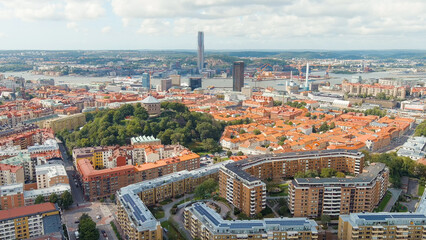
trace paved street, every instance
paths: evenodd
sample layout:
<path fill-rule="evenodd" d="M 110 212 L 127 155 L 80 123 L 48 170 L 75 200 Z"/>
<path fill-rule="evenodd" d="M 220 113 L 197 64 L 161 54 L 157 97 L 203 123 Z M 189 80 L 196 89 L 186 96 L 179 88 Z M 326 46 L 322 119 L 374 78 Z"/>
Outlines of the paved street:
<path fill-rule="evenodd" d="M 114 218 L 115 213 L 116 209 L 115 204 L 111 203 L 103 203 L 97 202 L 93 203 L 85 201 L 81 187 L 80 183 L 78 183 L 80 186 L 77 186 L 75 179 L 76 173 L 71 159 L 69 159 L 64 146 L 61 142 L 59 146 L 62 155 L 69 180 L 71 188 L 73 198 L 74 202 L 70 209 L 63 212 L 63 223 L 67 226 L 71 240 L 75 240 L 75 236 L 74 232 L 78 229 L 78 223 L 76 222 L 80 218 L 83 213 L 87 213 L 96 223 L 101 235 L 100 239 L 116 239 L 115 234 L 111 227 L 110 223 Z M 105 231 L 107 235 L 107 238 L 103 237 L 101 233 L 101 229 Z M 98 214 L 102 218 L 97 219 Z"/>
<path fill-rule="evenodd" d="M 114 218 L 115 209 L 115 204 L 111 203 L 104 203 L 96 202 L 94 203 L 88 203 L 82 204 L 78 207 L 73 208 L 64 212 L 63 216 L 64 222 L 67 226 L 71 236 L 71 239 L 75 239 L 74 233 L 78 227 L 78 221 L 81 216 L 86 213 L 95 221 L 99 230 L 103 230 L 107 232 L 108 239 L 116 239 L 110 223 Z M 102 235 L 100 239 L 105 239 Z M 98 216 L 100 217 L 98 220 Z"/>
<path fill-rule="evenodd" d="M 74 167 L 72 163 L 72 159 L 69 159 L 64 146 L 62 142 L 59 145 L 60 151 L 61 151 L 65 166 L 69 180 L 70 185 L 74 202 L 73 206 L 77 206 L 77 204 L 81 204 L 85 202 L 84 199 L 82 191 L 81 186 L 77 187 L 74 180 L 76 173 Z"/>
<path fill-rule="evenodd" d="M 385 208 L 384 207 L 384 212 L 390 212 L 390 211 L 395 204 L 399 197 L 402 191 L 403 190 L 399 189 L 389 188 L 388 190 L 392 193 L 392 197 L 389 201 Z"/>

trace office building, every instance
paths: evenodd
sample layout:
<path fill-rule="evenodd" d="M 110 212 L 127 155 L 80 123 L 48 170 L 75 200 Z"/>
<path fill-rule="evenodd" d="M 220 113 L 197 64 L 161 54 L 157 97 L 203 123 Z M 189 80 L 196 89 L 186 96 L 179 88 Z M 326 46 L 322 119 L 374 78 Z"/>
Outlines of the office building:
<path fill-rule="evenodd" d="M 233 91 L 236 91 L 241 92 L 241 90 L 244 86 L 244 62 L 242 61 L 238 61 L 233 63 Z"/>
<path fill-rule="evenodd" d="M 143 73 L 142 76 L 142 87 L 147 88 L 149 91 L 151 87 L 150 77 L 150 74 L 148 73 Z"/>
<path fill-rule="evenodd" d="M 380 213 L 352 213 L 349 215 L 342 215 L 339 217 L 338 234 L 338 240 L 363 239 L 393 239 L 416 240 L 426 239 L 426 215 L 423 213 L 392 213 L 382 212 Z"/>
<path fill-rule="evenodd" d="M 54 203 L 44 203 L 36 205 L 27 206 L 6 210 L 0 211 L 0 239 L 26 239 L 33 238 L 53 233 L 62 233 L 62 225 L 59 208 Z"/>
<path fill-rule="evenodd" d="M 249 216 L 253 216 L 261 211 L 266 205 L 266 185 L 260 180 L 271 179 L 280 181 L 286 178 L 294 177 L 297 172 L 303 172 L 309 170 L 321 171 L 322 168 L 331 168 L 338 171 L 347 172 L 354 174 L 358 174 L 362 171 L 364 163 L 364 156 L 361 152 L 346 150 L 327 150 L 323 151 L 291 152 L 273 155 L 269 154 L 253 156 L 243 160 L 229 164 L 221 168 L 219 175 L 219 195 Z"/>
<path fill-rule="evenodd" d="M 195 89 L 203 87 L 202 86 L 202 78 L 200 77 L 190 77 L 189 80 L 189 86 L 193 92 L 194 88 Z"/>
<path fill-rule="evenodd" d="M 197 59 L 197 64 L 198 72 L 201 72 L 204 67 L 204 32 L 199 31 L 198 34 L 198 42 Z"/>
<path fill-rule="evenodd" d="M 213 178 L 217 179 L 217 174 L 220 167 L 232 161 L 226 161 L 207 167 L 191 171 L 186 170 L 150 180 L 136 183 L 120 189 L 117 193 L 117 203 L 118 207 L 117 220 L 121 229 L 124 233 L 126 239 L 143 240 L 158 240 L 162 239 L 162 229 L 160 223 L 155 218 L 146 206 L 155 204 L 161 201 L 182 195 L 193 191 L 196 186 L 209 178 Z"/>
<path fill-rule="evenodd" d="M 159 91 L 161 92 L 165 92 L 169 90 L 172 86 L 172 80 L 170 79 L 162 79 L 160 83 L 161 84 L 160 87 Z"/>
<path fill-rule="evenodd" d="M 318 226 L 314 220 L 309 220 L 305 218 L 267 218 L 260 220 L 225 220 L 214 210 L 203 203 L 197 203 L 185 208 L 184 215 L 184 225 L 191 235 L 193 239 L 209 240 L 224 239 L 272 239 L 276 240 L 297 239 L 311 240 L 312 239 L 318 239 Z"/>
<path fill-rule="evenodd" d="M 171 75 L 169 76 L 172 81 L 172 86 L 181 86 L 181 76 L 179 75 Z"/>
<path fill-rule="evenodd" d="M 363 170 L 364 172 L 355 177 L 345 178 L 299 178 L 293 179 L 289 186 L 289 192 L 288 203 L 290 211 L 294 217 L 310 217 L 314 218 L 323 215 L 337 216 L 337 215 L 361 212 L 372 212 L 379 203 L 386 193 L 389 182 L 389 171 L 383 163 L 373 163 Z"/>

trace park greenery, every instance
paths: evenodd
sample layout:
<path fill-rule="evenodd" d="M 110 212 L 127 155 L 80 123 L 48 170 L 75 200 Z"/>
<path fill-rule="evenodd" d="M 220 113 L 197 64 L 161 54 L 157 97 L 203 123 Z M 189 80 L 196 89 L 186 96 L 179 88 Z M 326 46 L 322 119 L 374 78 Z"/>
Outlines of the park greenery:
<path fill-rule="evenodd" d="M 417 136 L 426 136 L 426 120 L 423 121 L 423 122 L 419 124 L 416 128 L 415 133 L 414 135 Z"/>
<path fill-rule="evenodd" d="M 181 144 L 196 152 L 218 152 L 222 149 L 218 142 L 226 124 L 215 120 L 211 115 L 197 112 L 190 112 L 183 104 L 171 102 L 161 102 L 162 112 L 159 116 L 150 118 L 147 112 L 139 103 L 135 105 L 126 104 L 117 109 L 111 109 L 98 111 L 91 113 L 86 113 L 87 124 L 80 129 L 76 129 L 73 131 L 63 130 L 56 135 L 65 142 L 68 152 L 74 148 L 96 146 L 123 145 L 130 143 L 130 138 L 141 135 L 154 136 L 160 139 L 163 144 Z M 245 120 L 241 120 L 230 124 L 241 124 Z"/>
<path fill-rule="evenodd" d="M 216 191 L 218 188 L 218 182 L 211 178 L 209 178 L 195 188 L 194 193 L 194 197 L 197 199 L 205 199 L 210 198 L 212 193 Z"/>
<path fill-rule="evenodd" d="M 316 178 L 314 177 L 328 178 L 335 177 L 339 178 L 343 178 L 345 177 L 345 173 L 336 171 L 335 169 L 329 168 L 322 168 L 320 172 L 319 172 L 315 170 L 308 170 L 304 172 L 297 172 L 294 177 L 295 178 Z"/>
<path fill-rule="evenodd" d="M 82 215 L 79 220 L 78 229 L 80 236 L 79 234 L 79 239 L 82 240 L 88 240 L 99 239 L 100 235 L 98 229 L 96 228 L 96 224 L 92 219 L 87 213 L 82 214 Z"/>
<path fill-rule="evenodd" d="M 396 152 L 385 153 L 377 154 L 372 154 L 367 151 L 363 151 L 365 158 L 365 163 L 372 162 L 378 162 L 385 163 L 388 168 L 390 172 L 389 176 L 390 180 L 394 187 L 400 187 L 401 183 L 400 184 L 401 177 L 406 176 L 410 177 L 419 178 L 421 182 L 426 182 L 426 165 L 421 164 L 407 157 L 397 156 Z"/>

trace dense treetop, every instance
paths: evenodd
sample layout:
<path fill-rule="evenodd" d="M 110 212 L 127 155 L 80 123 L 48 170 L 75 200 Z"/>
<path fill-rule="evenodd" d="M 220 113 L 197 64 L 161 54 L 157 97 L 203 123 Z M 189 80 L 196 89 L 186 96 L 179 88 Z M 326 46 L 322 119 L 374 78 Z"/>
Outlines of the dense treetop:
<path fill-rule="evenodd" d="M 157 117 L 149 118 L 148 114 L 144 108 L 139 104 L 133 105 L 127 104 L 117 109 L 113 109 L 103 110 L 92 113 L 86 113 L 87 124 L 80 129 L 76 129 L 72 132 L 65 130 L 58 133 L 58 137 L 64 141 L 69 151 L 77 147 L 120 145 L 130 144 L 130 138 L 141 135 L 152 135 L 160 139 L 163 144 L 175 144 L 179 143 L 189 148 L 194 151 L 199 151 L 216 152 L 222 150 L 218 142 L 226 124 L 215 120 L 211 115 L 197 112 L 190 112 L 183 104 L 171 102 L 162 102 L 161 105 L 163 112 Z M 232 124 L 240 124 L 240 122 L 236 122 Z"/>

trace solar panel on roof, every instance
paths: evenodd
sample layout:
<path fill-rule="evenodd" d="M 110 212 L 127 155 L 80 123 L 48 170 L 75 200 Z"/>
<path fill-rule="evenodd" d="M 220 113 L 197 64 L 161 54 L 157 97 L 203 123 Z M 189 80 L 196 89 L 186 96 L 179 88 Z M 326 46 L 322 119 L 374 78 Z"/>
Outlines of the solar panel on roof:
<path fill-rule="evenodd" d="M 230 226 L 231 229 L 240 228 L 252 228 L 258 226 L 263 226 L 263 224 L 261 223 L 252 223 L 246 222 L 244 223 L 231 223 Z"/>
<path fill-rule="evenodd" d="M 386 220 L 388 218 L 392 218 L 391 215 L 359 215 L 359 218 L 366 219 L 364 220 L 370 221 L 372 220 L 373 221 Z"/>
<path fill-rule="evenodd" d="M 423 214 L 405 214 L 401 215 L 397 214 L 399 215 L 392 215 L 393 218 L 426 218 L 426 216 Z"/>
<path fill-rule="evenodd" d="M 303 225 L 307 222 L 304 220 L 274 220 L 270 221 L 265 221 L 266 224 L 277 224 L 283 226 L 290 226 L 299 225 Z"/>
<path fill-rule="evenodd" d="M 202 215 L 208 218 L 214 225 L 218 226 L 219 224 L 219 222 L 207 211 L 202 207 L 201 206 L 197 204 L 196 206 L 195 204 L 195 210 L 199 212 Z"/>

